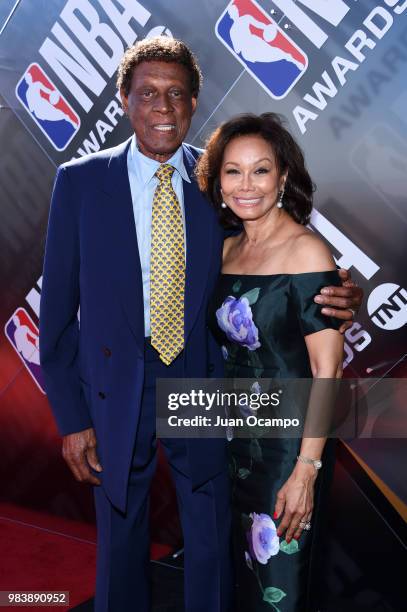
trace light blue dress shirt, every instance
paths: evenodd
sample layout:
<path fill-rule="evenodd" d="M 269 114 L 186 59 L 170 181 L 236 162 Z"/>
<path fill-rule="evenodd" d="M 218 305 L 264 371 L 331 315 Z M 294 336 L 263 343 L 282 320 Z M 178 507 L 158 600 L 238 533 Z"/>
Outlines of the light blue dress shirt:
<path fill-rule="evenodd" d="M 155 175 L 160 163 L 143 155 L 138 149 L 135 135 L 133 135 L 127 157 L 127 164 L 136 230 L 142 275 L 144 311 L 144 325 L 146 337 L 151 335 L 150 322 L 150 262 L 152 215 L 152 203 L 155 190 L 159 183 Z M 183 180 L 191 182 L 184 165 L 182 145 L 167 162 L 175 168 L 172 178 L 172 184 L 180 204 L 184 228 L 184 243 L 186 247 L 185 234 L 185 220 L 183 190 Z"/>

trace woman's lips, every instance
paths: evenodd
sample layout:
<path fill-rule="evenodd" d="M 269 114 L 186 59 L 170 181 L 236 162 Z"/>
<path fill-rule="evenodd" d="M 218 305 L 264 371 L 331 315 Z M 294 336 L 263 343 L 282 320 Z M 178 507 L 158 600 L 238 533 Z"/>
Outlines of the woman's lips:
<path fill-rule="evenodd" d="M 235 202 L 239 205 L 249 207 L 254 206 L 260 203 L 261 199 L 260 197 L 254 198 L 242 198 L 234 197 Z"/>

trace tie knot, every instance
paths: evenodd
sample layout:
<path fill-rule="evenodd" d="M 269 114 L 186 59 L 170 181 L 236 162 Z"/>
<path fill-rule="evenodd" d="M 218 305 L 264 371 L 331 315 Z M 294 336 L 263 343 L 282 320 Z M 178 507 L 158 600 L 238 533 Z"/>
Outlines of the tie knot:
<path fill-rule="evenodd" d="M 160 182 L 171 181 L 172 176 L 175 170 L 175 168 L 169 164 L 161 164 L 157 170 L 155 174 L 157 178 L 158 178 Z"/>

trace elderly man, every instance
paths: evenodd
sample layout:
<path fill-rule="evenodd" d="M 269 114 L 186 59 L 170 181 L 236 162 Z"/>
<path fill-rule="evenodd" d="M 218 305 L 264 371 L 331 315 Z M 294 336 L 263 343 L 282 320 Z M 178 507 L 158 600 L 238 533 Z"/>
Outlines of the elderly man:
<path fill-rule="evenodd" d="M 63 455 L 77 480 L 94 484 L 98 531 L 96 611 L 150 611 L 148 511 L 148 496 L 156 459 L 155 420 L 155 379 L 162 377 L 202 377 L 222 374 L 221 358 L 206 330 L 206 305 L 220 268 L 223 236 L 214 211 L 201 195 L 193 178 L 198 150 L 183 143 L 195 110 L 202 76 L 193 54 L 184 43 L 164 36 L 139 42 L 126 52 L 119 67 L 118 80 L 123 106 L 135 134 L 119 146 L 60 166 L 53 191 L 47 239 L 41 303 L 40 350 L 47 391 L 63 441 Z M 218 612 L 231 610 L 230 522 L 227 465 L 223 440 L 162 440 L 177 490 L 185 547 L 185 605 L 188 612 Z M 361 299 L 356 289 L 343 288 L 328 300 L 331 306 L 356 307 Z M 352 318 L 349 311 L 334 311 L 342 318 Z M 76 316 L 80 304 L 80 326 Z"/>

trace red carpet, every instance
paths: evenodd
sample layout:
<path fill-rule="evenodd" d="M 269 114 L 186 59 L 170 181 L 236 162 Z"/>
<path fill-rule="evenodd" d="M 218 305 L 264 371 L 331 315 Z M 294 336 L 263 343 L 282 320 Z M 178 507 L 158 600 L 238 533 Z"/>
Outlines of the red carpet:
<path fill-rule="evenodd" d="M 58 607 L 57 610 L 67 610 L 92 597 L 94 590 L 96 551 L 96 530 L 94 526 L 49 515 L 6 504 L 0 504 L 0 591 L 23 590 L 70 591 L 70 607 Z M 172 549 L 168 546 L 152 544 L 151 559 L 158 559 L 170 553 Z M 4 610 L 16 608 L 5 607 Z"/>

